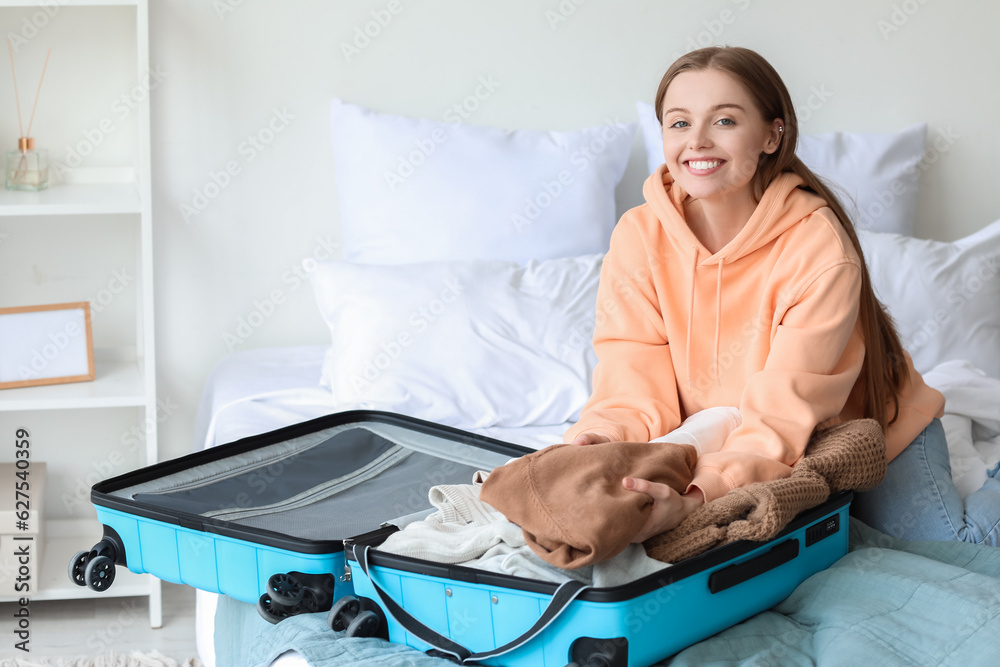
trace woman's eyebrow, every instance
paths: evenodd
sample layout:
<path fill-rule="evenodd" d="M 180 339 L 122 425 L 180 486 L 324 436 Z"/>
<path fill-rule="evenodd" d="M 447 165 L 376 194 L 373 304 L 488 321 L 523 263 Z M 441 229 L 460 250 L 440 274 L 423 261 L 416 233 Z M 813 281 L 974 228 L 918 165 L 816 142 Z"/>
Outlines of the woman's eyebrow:
<path fill-rule="evenodd" d="M 741 105 L 733 103 L 721 103 L 710 108 L 710 111 L 716 111 L 728 108 L 734 108 L 745 112 L 745 109 Z M 675 112 L 686 113 L 691 113 L 686 108 L 674 107 L 664 111 L 664 116 Z"/>

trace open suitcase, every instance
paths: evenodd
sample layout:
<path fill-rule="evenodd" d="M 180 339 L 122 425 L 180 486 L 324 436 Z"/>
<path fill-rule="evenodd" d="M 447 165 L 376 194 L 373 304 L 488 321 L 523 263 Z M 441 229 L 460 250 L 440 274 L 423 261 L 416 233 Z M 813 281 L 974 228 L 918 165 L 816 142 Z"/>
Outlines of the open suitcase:
<path fill-rule="evenodd" d="M 113 584 L 116 565 L 252 603 L 272 623 L 299 613 L 328 611 L 328 624 L 350 636 L 377 636 L 459 660 L 511 667 L 576 664 L 593 666 L 649 665 L 779 602 L 808 576 L 831 565 L 847 552 L 847 514 L 851 494 L 843 494 L 798 517 L 780 536 L 766 543 L 739 543 L 723 546 L 622 587 L 588 588 L 576 583 L 555 584 L 382 553 L 376 548 L 393 530 L 432 511 L 427 491 L 437 484 L 469 484 L 477 470 L 488 470 L 533 450 L 397 414 L 369 411 L 337 413 L 143 468 L 94 485 L 91 496 L 105 535 L 91 550 L 78 553 L 68 566 L 75 583 L 103 591 Z"/>
<path fill-rule="evenodd" d="M 91 550 L 78 552 L 69 563 L 69 577 L 76 583 L 101 592 L 113 584 L 116 566 L 256 604 L 262 615 L 273 623 L 296 613 L 327 611 L 334 600 L 353 591 L 345 566 L 343 538 L 427 507 L 427 492 L 432 485 L 469 483 L 476 470 L 491 468 L 533 450 L 397 414 L 374 411 L 351 411 L 333 414 L 139 469 L 94 485 L 91 496 L 105 534 Z"/>
<path fill-rule="evenodd" d="M 762 543 L 742 541 L 722 546 L 631 583 L 611 588 L 591 588 L 574 581 L 556 584 L 415 559 L 378 550 L 377 546 L 396 529 L 390 525 L 347 540 L 347 560 L 356 593 L 337 600 L 327 618 L 332 629 L 381 637 L 466 664 L 504 665 L 508 667 L 603 667 L 648 666 L 779 603 L 809 576 L 831 565 L 848 552 L 848 512 L 852 494 L 847 491 L 798 516 L 775 539 Z"/>

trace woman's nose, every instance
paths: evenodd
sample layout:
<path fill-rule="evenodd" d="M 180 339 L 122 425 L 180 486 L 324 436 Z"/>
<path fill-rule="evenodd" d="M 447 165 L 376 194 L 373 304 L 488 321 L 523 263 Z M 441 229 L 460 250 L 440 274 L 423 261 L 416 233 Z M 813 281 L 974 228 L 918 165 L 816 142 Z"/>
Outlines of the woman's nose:
<path fill-rule="evenodd" d="M 689 136 L 689 148 L 696 150 L 709 147 L 712 145 L 709 129 L 703 126 L 698 126 L 693 129 Z"/>

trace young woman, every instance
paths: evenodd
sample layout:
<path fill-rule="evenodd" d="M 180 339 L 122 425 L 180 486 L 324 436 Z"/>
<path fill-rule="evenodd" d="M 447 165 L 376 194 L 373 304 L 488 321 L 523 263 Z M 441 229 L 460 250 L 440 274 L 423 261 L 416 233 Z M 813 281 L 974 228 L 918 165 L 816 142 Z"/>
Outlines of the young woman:
<path fill-rule="evenodd" d="M 790 97 L 778 74 L 760 55 L 747 49 L 727 47 L 699 49 L 678 59 L 663 76 L 654 101 L 662 128 L 665 163 L 644 184 L 645 204 L 627 212 L 616 227 L 602 268 L 594 344 L 598 357 L 593 394 L 564 441 L 581 445 L 612 441 L 648 441 L 675 429 L 685 417 L 711 406 L 738 406 L 743 420 L 719 451 L 701 455 L 686 494 L 642 479 L 624 478 L 624 487 L 653 497 L 654 509 L 637 542 L 674 527 L 696 507 L 742 485 L 787 477 L 817 427 L 866 416 L 878 420 L 885 430 L 889 466 L 886 480 L 876 490 L 855 496 L 855 514 L 877 528 L 901 538 L 963 540 L 996 544 L 1000 533 L 1000 480 L 991 479 L 964 504 L 953 486 L 941 421 L 944 396 L 926 385 L 903 349 L 892 323 L 874 294 L 853 224 L 833 193 L 795 155 L 797 124 Z"/>

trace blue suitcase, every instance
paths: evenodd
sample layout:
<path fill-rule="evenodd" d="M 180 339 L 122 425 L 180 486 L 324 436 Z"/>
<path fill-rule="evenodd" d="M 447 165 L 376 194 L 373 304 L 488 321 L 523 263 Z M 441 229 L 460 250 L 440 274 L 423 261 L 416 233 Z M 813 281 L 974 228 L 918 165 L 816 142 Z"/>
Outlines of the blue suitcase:
<path fill-rule="evenodd" d="M 91 498 L 105 534 L 90 550 L 77 553 L 69 564 L 69 577 L 77 584 L 102 592 L 113 584 L 116 566 L 256 604 L 263 617 L 274 623 L 297 613 L 327 611 L 335 600 L 354 591 L 346 571 L 343 538 L 424 508 L 431 485 L 469 483 L 476 469 L 489 469 L 533 450 L 394 413 L 358 410 L 333 414 L 143 468 L 93 485 Z"/>
<path fill-rule="evenodd" d="M 609 588 L 589 588 L 574 580 L 560 585 L 450 565 L 445 565 L 379 551 L 377 547 L 396 528 L 389 526 L 347 540 L 347 560 L 355 593 L 337 600 L 327 618 L 334 630 L 381 637 L 465 664 L 504 665 L 508 667 L 603 667 L 648 666 L 779 603 L 809 576 L 832 565 L 848 551 L 848 512 L 852 494 L 847 491 L 796 517 L 779 536 L 767 542 L 737 542 L 717 548 L 626 585 Z"/>

